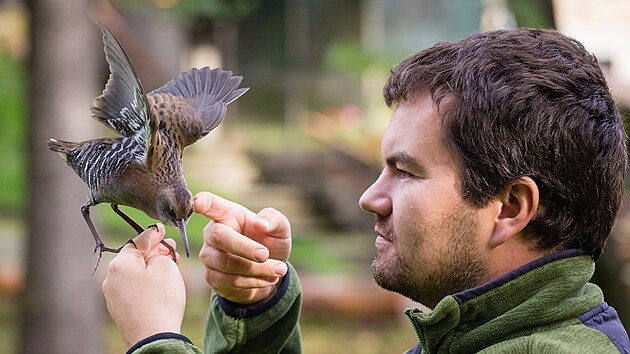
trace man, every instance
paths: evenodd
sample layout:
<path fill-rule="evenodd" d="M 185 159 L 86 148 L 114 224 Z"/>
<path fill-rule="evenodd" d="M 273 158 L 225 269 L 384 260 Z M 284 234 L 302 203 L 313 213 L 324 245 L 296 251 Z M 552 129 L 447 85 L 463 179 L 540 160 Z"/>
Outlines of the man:
<path fill-rule="evenodd" d="M 630 346 L 627 335 L 614 309 L 605 303 L 600 288 L 588 282 L 610 232 L 622 199 L 626 160 L 626 137 L 621 120 L 596 59 L 575 41 L 554 31 L 522 29 L 475 34 L 455 43 L 440 43 L 408 58 L 394 69 L 384 89 L 385 102 L 395 110 L 380 147 L 385 165 L 377 181 L 360 197 L 361 208 L 375 215 L 376 255 L 372 267 L 377 284 L 428 306 L 432 311 L 405 310 L 421 342 L 411 352 L 496 353 L 510 352 L 591 353 L 629 352 Z M 256 214 L 238 205 L 204 192 L 196 197 L 195 211 L 213 220 L 204 231 L 205 244 L 199 256 L 206 267 L 206 281 L 215 289 L 207 329 L 206 352 L 299 352 L 299 285 L 296 272 L 286 263 L 290 252 L 290 223 L 277 211 L 268 208 Z M 151 230 L 141 235 L 141 251 L 128 245 L 112 263 L 103 288 L 111 314 L 130 345 L 135 352 L 201 352 L 178 333 L 183 313 L 181 282 L 173 262 L 161 261 L 153 268 L 153 258 L 167 259 L 158 244 L 164 233 Z M 156 302 L 156 296 L 177 285 L 176 296 Z M 151 274 L 172 274 L 158 284 Z"/>

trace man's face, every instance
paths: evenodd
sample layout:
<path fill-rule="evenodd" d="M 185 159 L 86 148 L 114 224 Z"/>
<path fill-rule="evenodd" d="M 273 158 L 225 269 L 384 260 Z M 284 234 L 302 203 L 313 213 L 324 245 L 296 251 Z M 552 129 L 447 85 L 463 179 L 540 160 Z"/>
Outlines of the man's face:
<path fill-rule="evenodd" d="M 484 209 L 477 209 L 466 203 L 461 196 L 461 184 L 457 162 L 447 148 L 440 132 L 439 115 L 435 110 L 430 95 L 424 95 L 415 100 L 401 103 L 396 108 L 382 142 L 381 151 L 385 165 L 379 178 L 365 191 L 360 200 L 360 205 L 364 210 L 374 213 L 376 217 L 375 229 L 377 236 L 375 243 L 377 251 L 372 266 L 375 280 L 383 288 L 400 293 L 429 307 L 434 307 L 443 297 L 478 285 L 488 280 L 488 262 L 483 256 L 484 236 L 491 232 L 491 225 Z"/>

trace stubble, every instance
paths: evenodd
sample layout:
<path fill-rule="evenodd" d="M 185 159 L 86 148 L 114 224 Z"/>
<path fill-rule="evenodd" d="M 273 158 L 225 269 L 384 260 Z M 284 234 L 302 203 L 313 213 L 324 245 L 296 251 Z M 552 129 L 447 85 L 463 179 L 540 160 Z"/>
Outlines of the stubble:
<path fill-rule="evenodd" d="M 377 284 L 385 289 L 399 293 L 430 308 L 434 308 L 441 299 L 448 295 L 454 294 L 481 284 L 488 280 L 488 265 L 477 248 L 475 241 L 476 219 L 474 213 L 466 207 L 454 208 L 451 214 L 443 218 L 441 222 L 430 230 L 425 226 L 420 225 L 408 244 L 401 246 L 397 236 L 393 231 L 392 225 L 377 217 L 377 223 L 386 233 L 386 237 L 391 241 L 394 248 L 394 255 L 388 258 L 378 252 L 372 264 L 372 273 Z M 429 237 L 446 237 L 450 240 L 448 246 L 438 250 L 425 249 Z"/>

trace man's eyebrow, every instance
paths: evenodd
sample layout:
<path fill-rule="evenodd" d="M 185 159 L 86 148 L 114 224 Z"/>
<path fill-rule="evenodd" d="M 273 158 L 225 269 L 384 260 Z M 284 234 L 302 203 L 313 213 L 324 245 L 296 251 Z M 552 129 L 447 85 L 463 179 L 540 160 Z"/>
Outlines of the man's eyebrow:
<path fill-rule="evenodd" d="M 397 152 L 387 157 L 385 161 L 388 166 L 394 166 L 400 164 L 409 167 L 420 167 L 420 165 L 416 159 L 410 155 L 405 152 Z"/>

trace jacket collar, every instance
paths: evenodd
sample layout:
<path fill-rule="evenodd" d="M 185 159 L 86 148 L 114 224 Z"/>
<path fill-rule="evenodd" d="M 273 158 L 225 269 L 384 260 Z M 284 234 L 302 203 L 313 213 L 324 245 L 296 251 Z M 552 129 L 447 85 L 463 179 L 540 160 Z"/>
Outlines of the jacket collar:
<path fill-rule="evenodd" d="M 566 250 L 536 260 L 500 277 L 478 286 L 442 299 L 432 311 L 425 313 L 417 309 L 408 309 L 404 311 L 410 319 L 423 346 L 430 354 L 447 348 L 451 352 L 474 352 L 511 337 L 530 333 L 531 329 L 552 322 L 574 319 L 604 301 L 600 290 L 594 284 L 587 284 L 594 271 L 594 261 L 581 250 Z"/>

